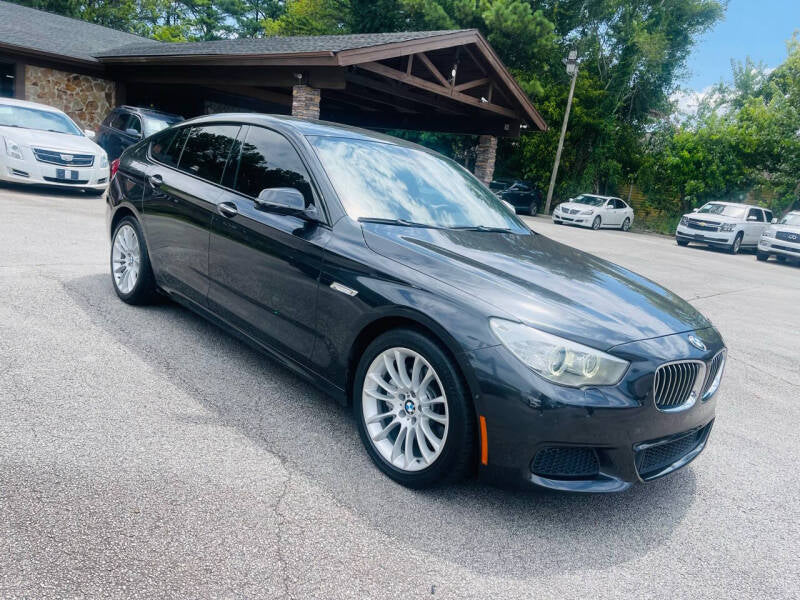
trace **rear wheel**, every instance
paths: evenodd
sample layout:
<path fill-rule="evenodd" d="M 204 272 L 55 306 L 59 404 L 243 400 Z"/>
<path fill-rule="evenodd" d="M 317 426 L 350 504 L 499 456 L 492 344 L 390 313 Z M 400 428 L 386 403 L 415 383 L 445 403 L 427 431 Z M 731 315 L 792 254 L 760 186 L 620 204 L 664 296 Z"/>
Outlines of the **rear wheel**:
<path fill-rule="evenodd" d="M 627 232 L 630 228 L 631 224 L 630 220 L 631 219 L 626 217 L 621 226 L 621 230 Z"/>
<path fill-rule="evenodd" d="M 592 224 L 592 229 L 595 230 L 599 230 L 601 225 L 601 216 L 596 216 Z"/>
<path fill-rule="evenodd" d="M 362 356 L 356 373 L 353 395 L 353 407 L 361 439 L 369 455 L 378 468 L 395 481 L 411 488 L 424 488 L 462 478 L 475 462 L 475 418 L 466 391 L 453 362 L 440 347 L 425 335 L 411 329 L 398 329 L 383 334 L 370 344 Z"/>
<path fill-rule="evenodd" d="M 767 261 L 769 257 L 769 254 L 758 251 L 756 257 L 758 261 Z"/>
<path fill-rule="evenodd" d="M 740 231 L 736 236 L 733 243 L 729 248 L 729 252 L 734 255 L 739 253 L 742 243 L 743 235 Z"/>
<path fill-rule="evenodd" d="M 689 242 L 690 241 L 678 239 L 676 241 L 678 245 L 683 247 L 688 246 Z"/>
<path fill-rule="evenodd" d="M 534 216 L 537 214 L 538 210 L 538 206 L 536 202 L 534 201 L 530 206 L 527 211 L 528 216 Z"/>
<path fill-rule="evenodd" d="M 131 304 L 145 304 L 154 300 L 157 294 L 157 290 L 141 228 L 137 220 L 129 215 L 120 220 L 115 229 L 112 239 L 110 260 L 112 280 L 116 294 L 125 302 Z"/>
<path fill-rule="evenodd" d="M 776 258 L 778 262 L 786 262 L 787 258 L 786 256 L 782 255 L 776 255 Z"/>

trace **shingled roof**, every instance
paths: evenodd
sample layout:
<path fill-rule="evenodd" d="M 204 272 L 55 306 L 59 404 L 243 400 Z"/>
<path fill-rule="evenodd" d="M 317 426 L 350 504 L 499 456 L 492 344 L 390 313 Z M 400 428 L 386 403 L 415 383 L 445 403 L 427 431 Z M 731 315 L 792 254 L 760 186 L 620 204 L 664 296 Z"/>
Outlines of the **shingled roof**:
<path fill-rule="evenodd" d="M 103 52 L 118 47 L 134 44 L 144 46 L 153 45 L 158 46 L 159 42 L 106 27 L 6 2 L 0 1 L 0 46 L 11 47 L 87 62 L 98 62 L 96 57 Z"/>
<path fill-rule="evenodd" d="M 406 32 L 334 35 L 251 38 L 230 39 L 200 42 L 160 43 L 133 44 L 107 50 L 97 54 L 98 57 L 170 56 L 249 55 L 258 54 L 262 55 L 329 52 L 333 53 L 394 43 L 404 42 L 457 33 L 467 30 L 446 30 L 444 31 Z"/>

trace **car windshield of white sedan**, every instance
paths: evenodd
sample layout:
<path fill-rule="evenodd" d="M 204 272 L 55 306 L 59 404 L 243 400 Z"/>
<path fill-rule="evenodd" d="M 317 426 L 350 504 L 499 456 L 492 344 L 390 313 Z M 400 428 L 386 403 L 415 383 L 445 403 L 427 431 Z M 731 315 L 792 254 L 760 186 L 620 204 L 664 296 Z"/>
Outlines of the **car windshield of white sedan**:
<path fill-rule="evenodd" d="M 705 205 L 698 210 L 698 213 L 721 215 L 741 219 L 745 217 L 746 207 L 742 207 L 722 204 L 714 203 L 710 203 Z"/>
<path fill-rule="evenodd" d="M 588 205 L 593 206 L 601 206 L 605 204 L 606 200 L 595 196 L 585 195 L 580 195 L 572 200 L 571 202 L 575 203 Z"/>
<path fill-rule="evenodd" d="M 779 224 L 785 225 L 796 226 L 800 226 L 800 214 L 789 214 L 784 217 L 780 220 Z"/>
<path fill-rule="evenodd" d="M 392 221 L 398 224 L 445 228 L 509 231 L 526 235 L 530 231 L 504 204 L 472 175 L 454 161 L 423 151 L 394 144 L 369 140 L 321 136 L 308 136 L 348 215 L 355 219 Z"/>
<path fill-rule="evenodd" d="M 58 113 L 19 106 L 0 105 L 0 126 L 15 127 L 76 135 L 83 135 L 80 129 L 67 117 Z"/>

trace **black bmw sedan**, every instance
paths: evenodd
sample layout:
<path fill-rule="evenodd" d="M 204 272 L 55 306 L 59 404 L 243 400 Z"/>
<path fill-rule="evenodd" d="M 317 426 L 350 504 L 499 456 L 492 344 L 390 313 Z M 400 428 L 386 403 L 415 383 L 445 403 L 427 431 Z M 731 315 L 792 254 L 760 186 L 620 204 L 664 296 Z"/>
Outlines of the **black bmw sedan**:
<path fill-rule="evenodd" d="M 617 491 L 665 475 L 687 464 L 704 449 L 714 420 L 715 398 L 726 360 L 723 340 L 709 321 L 679 297 L 641 276 L 533 232 L 465 169 L 438 154 L 394 138 L 325 123 L 249 114 L 225 114 L 189 120 L 130 147 L 117 165 L 107 198 L 112 282 L 119 298 L 131 304 L 146 303 L 161 293 L 190 308 L 304 376 L 345 405 L 352 405 L 359 433 L 370 457 L 385 474 L 406 486 L 423 487 L 462 477 L 476 469 L 482 478 L 574 491 Z"/>

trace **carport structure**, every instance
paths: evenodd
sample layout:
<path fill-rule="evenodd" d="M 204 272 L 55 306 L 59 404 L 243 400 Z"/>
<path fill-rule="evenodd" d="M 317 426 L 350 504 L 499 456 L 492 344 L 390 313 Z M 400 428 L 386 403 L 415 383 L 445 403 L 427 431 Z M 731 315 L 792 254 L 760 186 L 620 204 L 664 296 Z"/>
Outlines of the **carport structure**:
<path fill-rule="evenodd" d="M 190 43 L 149 43 L 122 47 L 97 56 L 124 88 L 128 103 L 152 103 L 181 113 L 181 106 L 173 106 L 178 99 L 186 113 L 187 96 L 220 106 L 253 106 L 259 110 L 315 118 L 376 129 L 403 129 L 480 134 L 475 173 L 484 181 L 491 180 L 498 136 L 519 136 L 521 128 L 546 129 L 544 121 L 484 38 L 473 30 L 327 36 L 278 37 Z"/>
<path fill-rule="evenodd" d="M 326 120 L 375 129 L 401 129 L 480 135 L 474 171 L 485 183 L 492 179 L 498 137 L 519 137 L 521 129 L 545 130 L 545 122 L 486 40 L 477 30 L 467 30 L 231 39 L 206 42 L 164 43 L 0 1 L 0 62 L 10 69 L 16 97 L 48 103 L 64 110 L 85 127 L 96 127 L 108 106 L 124 104 L 151 106 L 190 117 L 211 112 L 252 110 Z"/>

